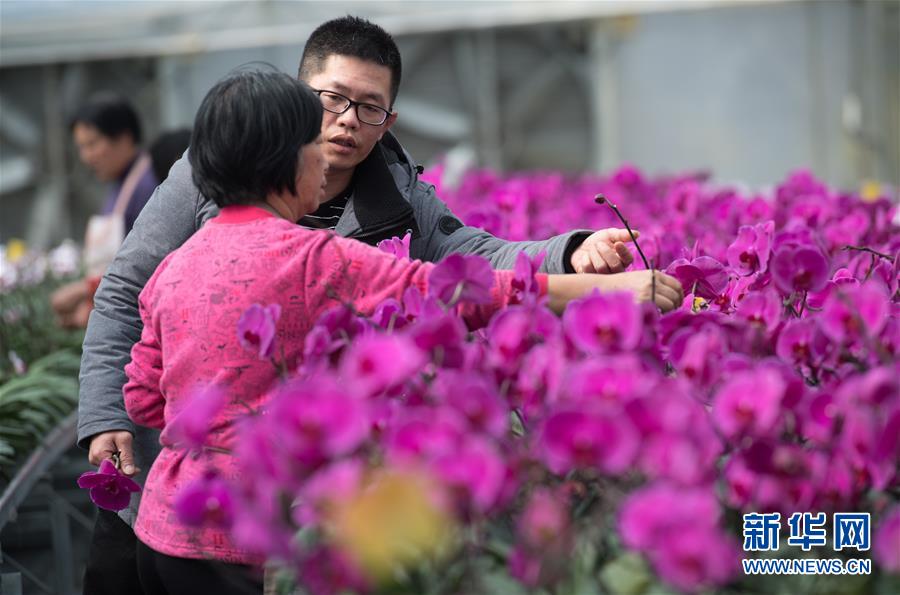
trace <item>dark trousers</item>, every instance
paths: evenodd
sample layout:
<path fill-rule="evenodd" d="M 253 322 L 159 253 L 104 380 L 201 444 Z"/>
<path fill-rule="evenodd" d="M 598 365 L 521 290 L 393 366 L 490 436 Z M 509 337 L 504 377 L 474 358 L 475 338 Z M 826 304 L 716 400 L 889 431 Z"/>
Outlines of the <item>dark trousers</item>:
<path fill-rule="evenodd" d="M 192 559 L 173 557 L 157 552 L 137 540 L 137 565 L 143 591 L 146 595 L 197 595 L 208 593 L 219 595 L 263 595 L 263 574 L 260 568 L 208 560 Z"/>
<path fill-rule="evenodd" d="M 83 595 L 103 595 L 142 594 L 137 571 L 136 552 L 135 548 L 137 540 L 131 527 L 114 512 L 99 508 L 90 546 L 83 582 Z"/>

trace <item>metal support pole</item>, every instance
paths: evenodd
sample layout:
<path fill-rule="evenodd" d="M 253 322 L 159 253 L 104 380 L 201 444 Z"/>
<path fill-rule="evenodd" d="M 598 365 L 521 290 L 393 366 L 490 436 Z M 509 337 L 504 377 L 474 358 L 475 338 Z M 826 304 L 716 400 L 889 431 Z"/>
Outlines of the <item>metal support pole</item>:
<path fill-rule="evenodd" d="M 74 594 L 73 589 L 74 581 L 73 558 L 70 519 L 65 502 L 48 486 L 49 496 L 52 539 L 56 589 L 60 595 Z"/>
<path fill-rule="evenodd" d="M 44 183 L 40 184 L 36 196 L 35 204 L 32 210 L 27 231 L 27 242 L 39 248 L 48 248 L 64 236 L 71 236 L 70 215 L 66 207 L 65 134 L 65 127 L 59 99 L 60 91 L 58 67 L 54 65 L 43 66 L 43 79 L 44 137 L 46 162 L 42 176 Z"/>
<path fill-rule="evenodd" d="M 0 592 L 4 595 L 22 595 L 22 578 L 20 573 L 17 572 L 13 573 L 6 573 L 0 574 Z"/>
<path fill-rule="evenodd" d="M 618 119 L 619 114 L 618 101 L 618 77 L 615 52 L 617 42 L 611 29 L 604 21 L 598 19 L 591 22 L 588 34 L 589 43 L 588 80 L 590 85 L 591 105 L 590 104 L 592 138 L 593 166 L 598 172 L 611 170 L 619 165 L 621 160 Z"/>
<path fill-rule="evenodd" d="M 479 143 L 479 147 L 483 160 L 483 164 L 491 168 L 503 170 L 502 134 L 499 102 L 496 36 L 493 29 L 475 32 L 474 73 L 477 81 L 476 98 Z"/>

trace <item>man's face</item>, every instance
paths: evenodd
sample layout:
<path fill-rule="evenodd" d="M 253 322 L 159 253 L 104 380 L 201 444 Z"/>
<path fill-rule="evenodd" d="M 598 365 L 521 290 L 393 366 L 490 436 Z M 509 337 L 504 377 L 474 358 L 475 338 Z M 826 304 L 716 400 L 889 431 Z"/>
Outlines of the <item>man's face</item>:
<path fill-rule="evenodd" d="M 130 134 L 123 134 L 116 138 L 111 138 L 105 135 L 95 127 L 78 121 L 73 128 L 73 138 L 81 161 L 92 170 L 98 179 L 105 182 L 113 181 L 122 176 L 131 161 L 134 157 L 136 148 Z"/>
<path fill-rule="evenodd" d="M 349 56 L 331 55 L 326 59 L 321 72 L 315 74 L 305 81 L 312 89 L 333 91 L 349 98 L 354 101 L 373 104 L 390 111 L 391 72 L 388 67 Z M 393 112 L 382 125 L 375 126 L 364 123 L 358 119 L 355 106 L 340 114 L 324 111 L 321 132 L 323 141 L 323 151 L 329 166 L 329 174 L 353 169 L 368 156 L 374 146 L 395 122 L 397 115 Z"/>

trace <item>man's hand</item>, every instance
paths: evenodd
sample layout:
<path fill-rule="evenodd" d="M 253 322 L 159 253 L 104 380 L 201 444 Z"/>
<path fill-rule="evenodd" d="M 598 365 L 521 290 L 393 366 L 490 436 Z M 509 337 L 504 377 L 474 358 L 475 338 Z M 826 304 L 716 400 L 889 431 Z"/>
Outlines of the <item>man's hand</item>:
<path fill-rule="evenodd" d="M 93 465 L 98 466 L 104 460 L 112 458 L 113 454 L 118 452 L 121 465 L 121 470 L 125 475 L 132 476 L 140 470 L 134 466 L 133 449 L 133 435 L 127 431 L 111 431 L 94 435 L 91 440 L 89 448 L 89 462 Z"/>
<path fill-rule="evenodd" d="M 607 274 L 623 272 L 633 261 L 633 257 L 624 242 L 631 242 L 631 237 L 626 229 L 608 228 L 596 232 L 586 238 L 578 248 L 572 253 L 571 264 L 576 273 L 594 273 Z M 635 238 L 639 236 L 639 232 L 634 231 Z"/>

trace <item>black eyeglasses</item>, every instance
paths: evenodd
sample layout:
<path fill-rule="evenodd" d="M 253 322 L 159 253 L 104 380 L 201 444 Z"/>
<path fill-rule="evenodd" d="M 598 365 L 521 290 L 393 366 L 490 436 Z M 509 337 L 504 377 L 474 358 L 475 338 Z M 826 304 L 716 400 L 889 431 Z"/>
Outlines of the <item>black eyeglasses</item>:
<path fill-rule="evenodd" d="M 342 114 L 355 105 L 357 118 L 363 123 L 375 126 L 382 125 L 390 115 L 389 111 L 376 105 L 354 101 L 347 97 L 338 93 L 328 90 L 323 90 L 313 89 L 319 96 L 324 109 L 329 112 L 337 114 Z"/>

